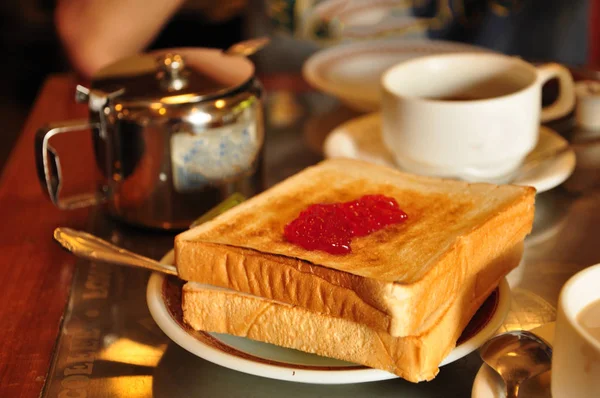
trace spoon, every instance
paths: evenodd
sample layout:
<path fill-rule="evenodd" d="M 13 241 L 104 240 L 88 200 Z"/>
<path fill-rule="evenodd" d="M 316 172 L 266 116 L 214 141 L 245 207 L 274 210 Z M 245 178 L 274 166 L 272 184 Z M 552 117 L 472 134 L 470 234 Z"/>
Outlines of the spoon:
<path fill-rule="evenodd" d="M 507 398 L 517 398 L 520 385 L 525 381 L 549 370 L 551 366 L 552 349 L 548 344 L 534 334 L 526 331 L 513 331 L 496 336 L 487 342 L 479 349 L 479 353 L 483 361 L 498 373 L 502 378 L 506 385 L 506 394 Z"/>
<path fill-rule="evenodd" d="M 88 233 L 67 228 L 55 228 L 54 235 L 54 239 L 62 245 L 67 250 L 79 257 L 91 260 L 100 261 L 116 264 L 148 269 L 154 271 L 174 275 L 178 275 L 177 270 L 173 265 L 163 264 L 151 259 L 116 246 L 106 241 Z"/>
<path fill-rule="evenodd" d="M 225 53 L 229 55 L 237 55 L 247 57 L 255 53 L 265 47 L 271 40 L 267 37 L 261 37 L 247 40 L 234 44 L 227 49 Z"/>

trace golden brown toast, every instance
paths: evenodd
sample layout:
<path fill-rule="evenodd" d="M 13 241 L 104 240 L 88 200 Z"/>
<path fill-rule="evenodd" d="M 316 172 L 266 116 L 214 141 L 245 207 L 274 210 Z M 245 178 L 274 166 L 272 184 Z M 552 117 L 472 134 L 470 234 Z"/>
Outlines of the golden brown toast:
<path fill-rule="evenodd" d="M 208 285 L 187 282 L 183 289 L 183 309 L 184 321 L 197 330 L 231 334 L 360 364 L 388 371 L 413 382 L 431 380 L 437 374 L 439 365 L 455 346 L 458 337 L 478 308 L 502 278 L 519 263 L 523 247 L 521 243 L 501 254 L 483 266 L 481 272 L 468 278 L 460 294 L 448 309 L 428 331 L 418 336 L 394 337 L 385 332 L 373 330 L 363 324 L 308 311 L 303 308 L 229 290 L 216 289 Z"/>
<path fill-rule="evenodd" d="M 476 184 L 411 175 L 389 168 L 349 159 L 332 159 L 305 170 L 204 224 L 178 235 L 175 241 L 175 257 L 179 274 L 183 279 L 220 286 L 300 306 L 312 311 L 356 321 L 397 336 L 417 335 L 431 327 L 460 292 L 467 277 L 479 272 L 475 266 L 522 241 L 531 229 L 533 221 L 535 189 L 508 185 Z M 395 198 L 408 217 L 404 223 L 390 226 L 366 236 L 353 239 L 351 254 L 335 255 L 320 251 L 310 251 L 286 241 L 283 234 L 284 226 L 311 204 L 349 201 L 368 194 L 381 194 Z"/>

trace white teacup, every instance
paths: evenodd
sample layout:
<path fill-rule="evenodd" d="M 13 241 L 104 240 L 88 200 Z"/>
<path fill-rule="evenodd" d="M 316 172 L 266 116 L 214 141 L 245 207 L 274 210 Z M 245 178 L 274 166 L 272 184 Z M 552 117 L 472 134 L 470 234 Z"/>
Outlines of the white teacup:
<path fill-rule="evenodd" d="M 581 311 L 589 304 L 600 299 L 600 264 L 581 270 L 565 284 L 560 293 L 553 349 L 551 388 L 553 398 L 596 398 L 600 396 L 600 341 L 594 338 L 582 327 L 577 318 Z"/>
<path fill-rule="evenodd" d="M 565 116 L 573 109 L 575 101 L 573 78 L 567 68 L 557 64 L 549 64 L 536 67 L 518 58 L 493 53 L 458 53 L 427 56 L 407 61 L 388 69 L 382 77 L 382 121 L 384 142 L 394 155 L 399 166 L 407 171 L 420 174 L 463 178 L 469 180 L 493 180 L 514 171 L 537 143 L 540 120 L 547 121 Z M 560 93 L 556 103 L 541 109 L 541 90 L 543 83 L 555 77 L 559 79 Z"/>

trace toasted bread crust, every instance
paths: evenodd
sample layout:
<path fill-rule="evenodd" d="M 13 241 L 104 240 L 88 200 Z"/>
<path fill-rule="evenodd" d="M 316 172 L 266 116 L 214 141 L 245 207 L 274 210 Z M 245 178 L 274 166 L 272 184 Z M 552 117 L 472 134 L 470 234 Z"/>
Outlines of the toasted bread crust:
<path fill-rule="evenodd" d="M 330 160 L 299 174 L 275 188 L 242 204 L 209 223 L 177 236 L 175 243 L 176 264 L 181 278 L 219 286 L 303 307 L 311 311 L 355 321 L 395 336 L 417 335 L 429 329 L 464 288 L 465 281 L 499 253 L 521 241 L 530 232 L 533 221 L 535 191 L 531 188 L 474 184 L 412 176 L 379 166 L 344 160 Z M 289 196 L 299 192 L 307 193 L 323 185 L 325 180 L 336 178 L 337 183 L 327 196 L 329 201 L 343 201 L 348 199 L 353 185 L 362 180 L 364 173 L 372 173 L 374 181 L 360 189 L 354 188 L 354 194 L 379 193 L 394 196 L 409 215 L 409 222 L 396 228 L 387 228 L 352 244 L 354 252 L 347 256 L 335 256 L 307 251 L 282 241 L 282 226 L 306 204 Z M 348 176 L 348 170 L 359 173 L 358 177 Z M 319 201 L 325 197 L 317 196 L 305 200 Z M 268 219 L 263 224 L 259 221 L 261 217 Z M 287 203 L 293 210 L 284 209 Z"/>
<path fill-rule="evenodd" d="M 391 322 L 389 315 L 379 308 L 386 308 L 388 299 L 394 287 L 393 283 L 377 281 L 321 267 L 296 259 L 257 252 L 250 249 L 207 243 L 183 241 L 178 247 L 177 262 L 187 264 L 179 269 L 179 276 L 184 280 L 201 282 L 296 305 L 318 312 L 334 316 L 361 321 L 379 330 L 388 330 Z"/>
<path fill-rule="evenodd" d="M 394 337 L 387 333 L 371 329 L 364 324 L 309 311 L 299 306 L 292 306 L 263 298 L 244 295 L 234 291 L 213 290 L 208 287 L 190 283 L 184 286 L 183 312 L 185 321 L 195 329 L 221 333 L 228 333 L 295 349 L 357 363 L 391 372 L 412 382 L 430 380 L 436 376 L 439 364 L 450 353 L 462 331 L 481 304 L 505 275 L 518 264 L 522 254 L 523 244 L 518 245 L 501 253 L 484 266 L 479 273 L 469 276 L 460 295 L 436 321 L 429 330 L 418 336 Z"/>

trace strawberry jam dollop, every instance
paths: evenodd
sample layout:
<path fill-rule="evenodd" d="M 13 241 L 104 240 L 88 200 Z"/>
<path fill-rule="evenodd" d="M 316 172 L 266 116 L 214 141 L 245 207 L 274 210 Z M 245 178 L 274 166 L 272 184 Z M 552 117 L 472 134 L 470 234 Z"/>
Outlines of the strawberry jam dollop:
<path fill-rule="evenodd" d="M 355 200 L 341 203 L 313 204 L 300 213 L 298 217 L 285 226 L 284 235 L 287 240 L 308 250 L 318 250 L 337 255 L 351 253 L 351 245 L 352 238 L 368 235 L 389 225 L 398 224 L 407 219 L 407 214 L 399 208 L 397 201 L 393 198 L 382 195 L 367 195 Z"/>

